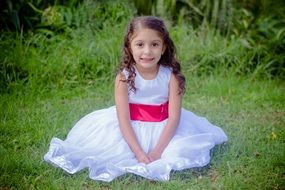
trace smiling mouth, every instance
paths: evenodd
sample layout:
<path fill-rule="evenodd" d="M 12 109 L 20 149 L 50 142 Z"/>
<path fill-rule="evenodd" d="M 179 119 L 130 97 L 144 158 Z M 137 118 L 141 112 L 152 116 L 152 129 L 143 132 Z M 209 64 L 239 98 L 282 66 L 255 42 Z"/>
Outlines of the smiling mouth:
<path fill-rule="evenodd" d="M 149 62 L 154 60 L 154 58 L 140 58 L 141 61 Z"/>

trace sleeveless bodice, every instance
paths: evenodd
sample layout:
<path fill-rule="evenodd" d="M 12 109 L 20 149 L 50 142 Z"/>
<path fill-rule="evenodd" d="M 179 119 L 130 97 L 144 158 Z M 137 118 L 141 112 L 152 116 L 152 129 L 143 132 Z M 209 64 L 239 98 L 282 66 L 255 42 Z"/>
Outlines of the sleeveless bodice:
<path fill-rule="evenodd" d="M 159 105 L 164 103 L 168 101 L 169 93 L 169 84 L 171 75 L 171 71 L 170 69 L 160 65 L 157 75 L 154 79 L 150 80 L 147 80 L 142 77 L 137 70 L 136 68 L 135 70 L 136 74 L 135 81 L 136 92 L 134 92 L 130 90 L 129 93 L 129 102 L 131 103 L 142 104 L 155 105 Z M 126 70 L 123 71 L 124 74 L 127 79 L 128 74 Z"/>

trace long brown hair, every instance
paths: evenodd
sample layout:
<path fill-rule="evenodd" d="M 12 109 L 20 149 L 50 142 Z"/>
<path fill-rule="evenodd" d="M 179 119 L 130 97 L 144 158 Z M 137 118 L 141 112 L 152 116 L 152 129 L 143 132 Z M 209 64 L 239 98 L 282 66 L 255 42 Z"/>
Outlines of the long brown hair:
<path fill-rule="evenodd" d="M 163 20 L 156 17 L 150 16 L 140 16 L 142 17 L 137 17 L 132 20 L 129 25 L 124 40 L 123 49 L 123 53 L 120 67 L 119 68 L 119 72 L 122 72 L 125 68 L 128 73 L 128 78 L 123 81 L 129 84 L 131 90 L 135 92 L 136 91 L 135 82 L 135 70 L 134 66 L 135 62 L 132 55 L 131 50 L 131 41 L 135 32 L 142 28 L 146 28 L 154 30 L 158 32 L 161 37 L 166 48 L 158 63 L 159 64 L 171 68 L 173 73 L 178 80 L 179 84 L 179 93 L 185 93 L 185 77 L 181 72 L 181 68 L 180 64 L 175 57 L 176 53 L 176 49 L 174 43 L 170 37 Z"/>

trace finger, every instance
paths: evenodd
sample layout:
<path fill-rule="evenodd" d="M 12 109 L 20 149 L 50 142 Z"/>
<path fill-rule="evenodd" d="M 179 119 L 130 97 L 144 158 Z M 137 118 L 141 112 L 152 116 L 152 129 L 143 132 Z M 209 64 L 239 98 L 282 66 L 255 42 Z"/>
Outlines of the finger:
<path fill-rule="evenodd" d="M 143 163 L 148 164 L 151 162 L 149 160 L 144 160 L 146 161 Z"/>
<path fill-rule="evenodd" d="M 148 157 L 150 156 L 146 156 L 147 162 L 150 163 L 153 161 Z"/>
<path fill-rule="evenodd" d="M 144 159 L 145 160 L 141 160 L 140 163 L 148 164 L 150 162 L 148 160 Z"/>
<path fill-rule="evenodd" d="M 150 161 L 147 156 L 143 156 L 141 157 L 139 158 L 141 159 L 138 159 L 139 162 L 147 164 L 151 162 Z"/>
<path fill-rule="evenodd" d="M 146 155 L 145 160 L 147 164 L 151 162 L 151 161 Z"/>
<path fill-rule="evenodd" d="M 154 159 L 152 156 L 148 155 L 148 158 L 151 163 L 152 161 L 153 163 Z"/>

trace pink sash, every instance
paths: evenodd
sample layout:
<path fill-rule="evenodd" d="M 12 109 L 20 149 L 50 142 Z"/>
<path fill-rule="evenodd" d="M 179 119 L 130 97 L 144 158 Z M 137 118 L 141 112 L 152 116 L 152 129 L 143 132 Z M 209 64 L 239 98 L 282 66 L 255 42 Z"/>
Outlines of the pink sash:
<path fill-rule="evenodd" d="M 137 104 L 129 103 L 130 113 L 130 119 L 132 120 L 136 120 L 150 122 L 159 122 L 164 120 L 168 118 L 168 102 L 165 103 L 160 105 L 153 105 Z"/>

